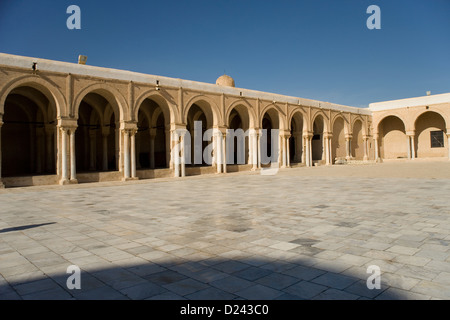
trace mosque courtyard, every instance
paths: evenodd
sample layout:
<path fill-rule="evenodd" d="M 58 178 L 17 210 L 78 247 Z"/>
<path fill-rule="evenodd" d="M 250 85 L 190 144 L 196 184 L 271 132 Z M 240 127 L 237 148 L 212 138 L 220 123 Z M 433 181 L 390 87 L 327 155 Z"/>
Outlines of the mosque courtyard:
<path fill-rule="evenodd" d="M 275 175 L 262 175 L 257 171 L 132 181 L 95 183 L 62 186 L 61 185 L 0 189 L 0 299 L 151 299 L 156 300 L 187 299 L 191 300 L 276 299 L 450 299 L 450 162 L 446 160 L 416 160 L 412 161 L 402 160 L 376 164 L 283 168 Z M 72 265 L 79 267 L 81 289 L 69 289 L 67 268 Z M 368 266 L 378 266 L 381 288 L 368 289 Z"/>

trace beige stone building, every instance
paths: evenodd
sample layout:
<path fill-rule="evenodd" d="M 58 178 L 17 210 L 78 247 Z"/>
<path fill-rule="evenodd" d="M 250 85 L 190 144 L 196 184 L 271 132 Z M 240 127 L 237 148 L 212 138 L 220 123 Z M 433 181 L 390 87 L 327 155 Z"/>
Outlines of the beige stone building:
<path fill-rule="evenodd" d="M 213 172 L 223 173 L 242 170 L 257 170 L 264 166 L 261 160 L 264 153 L 277 152 L 276 164 L 280 167 L 326 165 L 348 161 L 375 161 L 379 159 L 442 157 L 449 158 L 450 126 L 450 94 L 445 94 L 371 104 L 369 109 L 365 109 L 312 100 L 238 88 L 231 77 L 224 75 L 211 84 L 132 72 L 0 53 L 0 186 L 18 186 L 99 181 L 113 181 L 172 176 L 176 177 Z M 243 144 L 244 161 L 225 161 L 227 154 L 226 142 L 231 133 L 228 129 L 242 129 L 246 134 Z M 195 146 L 199 133 L 194 130 L 196 121 L 202 121 L 200 137 L 211 128 L 213 133 L 210 140 L 203 141 L 199 151 Z M 212 163 L 194 158 L 200 153 L 212 153 Z M 269 129 L 278 129 L 275 145 Z M 262 139 L 265 129 L 269 134 L 269 140 Z"/>

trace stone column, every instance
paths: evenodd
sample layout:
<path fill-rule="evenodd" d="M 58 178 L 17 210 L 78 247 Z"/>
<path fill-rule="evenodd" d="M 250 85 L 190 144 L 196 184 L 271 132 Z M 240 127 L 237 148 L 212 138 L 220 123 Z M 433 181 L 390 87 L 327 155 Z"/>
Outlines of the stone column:
<path fill-rule="evenodd" d="M 174 173 L 174 177 L 180 177 L 180 145 L 178 132 L 176 130 L 172 132 L 174 144 L 173 149 L 173 157 Z"/>
<path fill-rule="evenodd" d="M 216 147 L 214 154 L 217 155 L 216 158 L 217 173 L 221 173 L 222 171 L 222 162 L 223 164 L 222 152 L 223 148 L 222 147 L 222 141 L 221 134 L 220 132 L 216 132 L 215 137 L 215 149 Z"/>
<path fill-rule="evenodd" d="M 329 157 L 330 160 L 329 161 L 332 166 L 333 162 L 332 147 L 332 135 L 330 135 L 328 143 L 329 143 L 329 150 L 330 150 L 329 155 L 330 159 Z"/>
<path fill-rule="evenodd" d="M 306 165 L 307 167 L 311 167 L 312 165 L 312 152 L 311 143 L 312 135 L 308 133 L 303 133 L 305 141 L 305 145 L 306 155 L 305 154 Z"/>
<path fill-rule="evenodd" d="M 76 160 L 75 141 L 75 134 L 76 128 L 71 128 L 70 131 L 70 183 L 78 183 L 76 176 Z"/>
<path fill-rule="evenodd" d="M 415 137 L 416 136 L 412 135 L 410 136 L 409 136 L 411 140 L 411 160 L 414 160 L 416 157 L 416 147 L 414 141 L 415 143 Z"/>
<path fill-rule="evenodd" d="M 258 169 L 261 169 L 261 137 L 262 131 L 260 130 L 257 134 L 257 159 Z"/>
<path fill-rule="evenodd" d="M 185 138 L 187 130 L 182 130 L 182 132 L 180 134 L 180 155 L 181 177 L 185 177 L 186 176 L 186 172 L 185 167 L 186 167 L 185 162 L 186 162 L 185 155 Z"/>
<path fill-rule="evenodd" d="M 379 137 L 378 133 L 374 133 L 373 137 L 374 141 L 375 155 L 375 159 L 377 162 L 380 157 L 379 154 L 379 145 L 378 141 Z"/>
<path fill-rule="evenodd" d="M 61 179 L 59 183 L 62 185 L 68 184 L 69 182 L 68 160 L 67 153 L 68 147 L 67 136 L 67 132 L 68 130 L 66 128 L 60 127 L 61 133 L 61 141 L 62 145 L 61 150 L 61 160 L 62 170 Z"/>
<path fill-rule="evenodd" d="M 368 153 L 368 136 L 364 135 L 363 138 L 363 144 L 364 152 L 363 161 L 368 161 L 369 158 Z"/>
<path fill-rule="evenodd" d="M 0 189 L 4 188 L 5 187 L 2 181 L 2 150 L 1 143 L 2 145 L 1 135 L 1 131 L 3 123 L 2 119 L 2 115 L 0 113 Z"/>
<path fill-rule="evenodd" d="M 135 142 L 136 130 L 131 130 L 130 134 L 131 134 L 130 138 L 131 146 L 130 150 L 131 162 L 131 178 L 133 179 L 137 179 L 136 172 L 136 144 Z"/>
<path fill-rule="evenodd" d="M 330 139 L 328 135 L 324 135 L 325 147 L 325 154 L 326 165 L 331 165 L 330 160 L 331 158 L 330 153 L 331 153 L 329 141 Z"/>
<path fill-rule="evenodd" d="M 409 160 L 411 160 L 411 141 L 410 136 L 407 135 L 406 137 L 407 139 L 407 155 Z"/>
<path fill-rule="evenodd" d="M 258 169 L 258 135 L 257 130 L 252 130 L 251 133 L 252 152 L 252 171 L 254 171 Z"/>
<path fill-rule="evenodd" d="M 407 132 L 408 142 L 408 158 L 412 160 L 414 160 L 416 156 L 415 153 L 415 132 Z"/>
<path fill-rule="evenodd" d="M 252 165 L 254 164 L 253 160 L 254 140 L 253 132 L 250 128 L 249 132 L 248 143 L 248 151 L 249 149 L 248 156 L 247 160 L 248 158 L 247 164 Z M 252 170 L 253 172 L 253 165 L 251 171 Z"/>
<path fill-rule="evenodd" d="M 448 157 L 450 161 L 450 133 L 447 133 L 447 137 L 448 141 L 447 145 L 448 149 Z M 1 179 L 1 174 L 0 177 Z M 1 180 L 0 182 L 1 184 Z"/>
<path fill-rule="evenodd" d="M 130 179 L 131 175 L 130 170 L 130 157 L 129 138 L 129 130 L 125 129 L 124 131 L 123 129 L 123 136 L 124 156 L 124 176 L 123 180 L 127 180 Z"/>
<path fill-rule="evenodd" d="M 349 160 L 352 158 L 351 149 L 351 145 L 352 135 L 348 134 L 349 135 L 345 135 L 346 145 L 346 159 Z"/>
<path fill-rule="evenodd" d="M 226 133 L 223 133 L 222 136 L 222 155 L 223 173 L 227 173 L 227 169 L 226 152 Z"/>
<path fill-rule="evenodd" d="M 155 169 L 155 145 L 156 129 L 150 129 L 150 153 L 150 167 L 151 169 Z"/>
<path fill-rule="evenodd" d="M 302 155 L 301 162 L 306 165 L 307 162 L 306 157 L 306 140 L 303 136 L 302 134 Z"/>
<path fill-rule="evenodd" d="M 290 165 L 290 136 L 288 136 L 290 135 L 286 136 L 286 165 L 289 169 Z"/>

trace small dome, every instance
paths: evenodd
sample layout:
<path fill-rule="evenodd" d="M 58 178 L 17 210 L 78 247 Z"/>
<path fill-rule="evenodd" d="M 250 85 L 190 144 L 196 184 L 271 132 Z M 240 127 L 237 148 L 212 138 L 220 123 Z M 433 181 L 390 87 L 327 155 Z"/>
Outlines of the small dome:
<path fill-rule="evenodd" d="M 235 86 L 235 82 L 233 78 L 225 74 L 224 74 L 216 80 L 216 84 L 222 86 L 236 87 Z"/>

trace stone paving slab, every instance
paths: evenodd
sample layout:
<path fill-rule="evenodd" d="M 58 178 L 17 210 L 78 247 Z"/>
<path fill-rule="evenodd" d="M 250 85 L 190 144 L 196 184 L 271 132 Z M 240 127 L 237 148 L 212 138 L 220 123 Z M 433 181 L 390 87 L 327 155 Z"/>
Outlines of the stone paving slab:
<path fill-rule="evenodd" d="M 228 300 L 243 299 L 449 299 L 450 287 L 450 179 L 439 179 L 435 167 L 426 175 L 426 165 L 395 164 L 316 168 L 300 168 L 281 170 L 276 176 L 265 176 L 249 172 L 191 177 L 183 179 L 160 179 L 122 183 L 96 183 L 62 187 L 53 186 L 0 190 L 0 300 L 33 299 L 191 299 L 195 300 L 210 299 Z M 81 270 L 81 290 L 70 290 L 66 285 L 69 265 L 78 265 Z M 372 265 L 379 266 L 381 273 L 381 289 L 368 290 L 366 280 L 370 275 L 366 269 Z M 398 173 L 406 174 L 405 166 L 422 171 L 401 177 Z M 440 162 L 436 167 L 450 171 L 450 163 Z"/>

